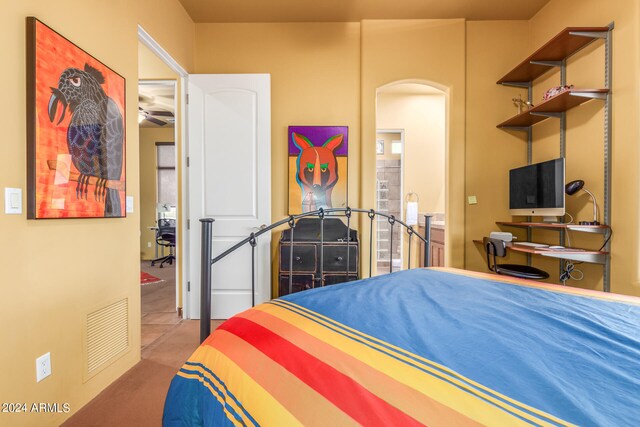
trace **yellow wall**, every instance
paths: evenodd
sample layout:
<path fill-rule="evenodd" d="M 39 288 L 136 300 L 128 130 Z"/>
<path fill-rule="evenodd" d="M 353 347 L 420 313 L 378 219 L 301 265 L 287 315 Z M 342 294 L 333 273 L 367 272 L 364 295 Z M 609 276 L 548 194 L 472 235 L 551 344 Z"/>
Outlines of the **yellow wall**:
<path fill-rule="evenodd" d="M 196 73 L 271 73 L 271 102 L 272 148 L 271 152 L 272 184 L 272 222 L 286 217 L 288 202 L 287 127 L 291 125 L 340 125 L 349 127 L 349 204 L 357 207 L 360 194 L 359 174 L 360 170 L 360 54 L 360 25 L 356 23 L 306 23 L 302 24 L 197 24 L 196 29 Z M 272 241 L 272 256 L 275 261 L 278 235 L 274 234 Z M 272 268 L 274 283 L 277 272 L 277 265 L 274 261 Z"/>
<path fill-rule="evenodd" d="M 525 132 L 507 132 L 496 128 L 497 124 L 514 115 L 516 111 L 511 99 L 521 93 L 526 100 L 526 90 L 503 87 L 494 83 L 501 77 L 530 54 L 527 21 L 480 21 L 467 23 L 467 65 L 466 86 L 467 90 L 465 196 L 465 248 L 465 265 L 468 269 L 482 271 L 487 270 L 482 245 L 473 244 L 474 239 L 481 239 L 492 231 L 499 231 L 495 221 L 509 221 L 508 188 L 508 173 L 509 169 L 527 164 L 527 148 Z M 527 262 L 524 256 L 509 253 L 509 260 L 518 263 Z M 478 203 L 474 205 L 466 204 L 466 196 L 476 196 Z"/>
<path fill-rule="evenodd" d="M 415 192 L 419 197 L 419 212 L 445 212 L 445 99 L 444 95 L 396 94 L 379 93 L 377 100 L 377 129 L 405 129 L 405 135 L 403 175 L 404 190 L 403 201 L 409 192 Z"/>
<path fill-rule="evenodd" d="M 1 379 L 0 384 L 0 402 L 57 402 L 70 404 L 71 413 L 0 415 L 0 424 L 16 426 L 58 425 L 138 361 L 140 356 L 139 222 L 139 194 L 137 108 L 137 8 L 128 2 L 111 2 L 88 0 L 80 3 L 64 0 L 55 2 L 33 1 L 3 2 L 0 32 L 1 47 L 5 60 L 0 75 L 7 84 L 3 93 L 6 101 L 0 107 L 3 120 L 3 154 L 0 158 L 0 182 L 3 187 L 21 187 L 26 197 L 25 16 L 34 15 L 126 78 L 127 86 L 126 144 L 127 158 L 127 194 L 134 197 L 134 212 L 123 219 L 26 220 L 26 215 L 0 215 L 0 228 L 7 244 L 1 246 L 2 274 L 0 297 L 6 304 L 0 315 L 0 341 L 7 347 L 0 354 Z M 122 299 L 128 298 L 130 347 L 127 353 L 84 383 L 82 329 L 89 312 Z M 140 1 L 153 6 L 155 17 L 145 17 L 150 33 L 187 41 L 191 36 L 181 34 L 190 21 L 176 0 Z M 53 374 L 38 384 L 35 380 L 35 358 L 50 351 Z M 169 51 L 189 63 L 193 46 L 185 43 L 169 46 Z M 159 25 L 164 21 L 175 22 L 170 26 Z"/>
<path fill-rule="evenodd" d="M 141 42 L 138 42 L 138 76 L 139 80 L 176 80 L 179 76 L 154 53 Z"/>
<path fill-rule="evenodd" d="M 138 0 L 132 3 L 127 1 L 123 6 L 130 15 L 137 11 L 138 24 L 144 28 L 154 39 L 158 44 L 170 54 L 172 58 L 188 72 L 194 72 L 195 54 L 195 25 L 178 0 Z"/>

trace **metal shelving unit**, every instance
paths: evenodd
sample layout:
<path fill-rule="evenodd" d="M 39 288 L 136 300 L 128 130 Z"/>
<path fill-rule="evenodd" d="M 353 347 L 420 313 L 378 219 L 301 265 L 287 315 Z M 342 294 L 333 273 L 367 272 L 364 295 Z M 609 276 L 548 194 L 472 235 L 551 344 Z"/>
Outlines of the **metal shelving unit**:
<path fill-rule="evenodd" d="M 604 161 L 604 226 L 610 231 L 611 199 L 610 195 L 611 181 L 611 101 L 612 50 L 611 33 L 615 26 L 613 23 L 603 27 L 567 27 L 548 42 L 501 78 L 496 84 L 528 89 L 528 101 L 532 104 L 532 95 L 533 81 L 552 69 L 560 68 L 560 86 L 566 86 L 566 59 L 596 40 L 603 39 L 605 44 L 605 62 L 604 67 L 605 87 L 598 89 L 572 89 L 561 93 L 550 99 L 501 123 L 496 127 L 507 130 L 523 131 L 527 133 L 527 163 L 532 164 L 532 126 L 548 118 L 558 118 L 560 122 L 560 157 L 566 157 L 566 111 L 592 99 L 602 100 L 604 104 L 604 135 L 603 139 Z M 607 240 L 603 252 L 598 252 L 590 262 L 596 262 L 603 265 L 603 291 L 610 292 L 610 241 Z M 557 257 L 563 259 L 577 259 L 575 253 L 570 252 L 550 254 L 550 250 L 540 255 Z M 567 228 L 559 228 L 561 244 L 564 244 L 565 230 L 570 229 L 577 231 L 590 232 L 582 228 Z M 527 240 L 531 240 L 531 230 L 534 226 L 521 223 L 523 227 L 527 227 Z M 539 254 L 535 251 L 521 250 L 521 252 Z M 511 225 L 516 223 L 502 223 Z"/>

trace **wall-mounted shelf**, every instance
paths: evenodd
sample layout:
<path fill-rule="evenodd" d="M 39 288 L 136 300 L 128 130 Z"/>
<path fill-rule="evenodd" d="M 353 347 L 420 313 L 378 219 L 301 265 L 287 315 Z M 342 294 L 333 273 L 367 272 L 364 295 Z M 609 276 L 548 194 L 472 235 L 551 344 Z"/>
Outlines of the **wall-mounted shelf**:
<path fill-rule="evenodd" d="M 515 116 L 497 125 L 498 128 L 507 128 L 527 130 L 527 128 L 551 117 L 559 117 L 560 113 L 565 112 L 592 99 L 606 99 L 609 89 L 569 89 L 539 104 L 534 107 Z"/>
<path fill-rule="evenodd" d="M 534 80 L 553 68 L 558 67 L 563 60 L 576 52 L 590 43 L 596 38 L 605 38 L 607 33 L 611 29 L 608 27 L 567 27 L 544 45 L 510 71 L 503 77 L 497 81 L 498 84 L 522 86 L 522 82 L 526 84 Z"/>
<path fill-rule="evenodd" d="M 604 234 L 610 230 L 610 226 L 606 225 L 582 225 L 578 224 L 556 223 L 528 222 L 496 222 L 497 225 L 511 226 L 525 228 L 543 228 L 547 229 L 579 231 L 580 232 Z"/>
<path fill-rule="evenodd" d="M 605 263 L 608 252 L 599 251 L 595 251 L 577 248 L 552 249 L 546 248 L 534 248 L 526 246 L 518 245 L 517 242 L 511 242 L 511 244 L 507 244 L 507 248 L 514 251 L 557 258 L 590 263 L 603 264 Z"/>
<path fill-rule="evenodd" d="M 604 251 L 579 248 L 575 248 L 551 249 L 543 247 L 535 247 L 520 245 L 515 241 L 507 244 L 508 248 L 514 251 L 551 257 L 591 263 L 604 264 L 607 262 L 607 258 L 608 252 Z M 536 228 L 559 231 L 569 230 L 579 232 L 604 234 L 610 233 L 611 229 L 608 225 L 588 225 L 557 223 L 525 222 L 496 222 L 496 225 L 525 228 Z"/>
<path fill-rule="evenodd" d="M 555 258 L 571 260 L 581 262 L 600 264 L 604 265 L 606 263 L 608 252 L 576 248 L 551 249 L 547 247 L 534 247 L 516 244 L 518 242 L 505 242 L 506 249 L 516 252 L 524 253 L 532 255 L 538 255 Z M 474 243 L 483 244 L 482 240 L 474 240 Z"/>
<path fill-rule="evenodd" d="M 527 135 L 527 165 L 533 162 L 533 126 L 551 117 L 558 118 L 559 130 L 559 157 L 566 157 L 567 111 L 592 99 L 602 99 L 604 119 L 604 148 L 603 153 L 604 167 L 603 224 L 609 224 L 611 203 L 610 198 L 611 174 L 611 109 L 612 41 L 610 34 L 614 27 L 613 22 L 607 26 L 591 27 L 568 27 L 558 33 L 545 44 L 517 65 L 499 80 L 497 84 L 514 87 L 527 90 L 527 103 L 532 104 L 534 80 L 553 69 L 559 70 L 559 86 L 567 86 L 567 59 L 574 54 L 596 40 L 604 40 L 604 88 L 596 89 L 573 89 L 567 90 L 501 123 L 497 127 L 507 131 L 525 131 Z M 609 239 L 611 229 L 607 226 L 585 226 L 577 224 L 557 224 L 522 222 L 498 222 L 499 225 L 528 228 L 527 239 L 531 239 L 531 229 L 542 228 L 559 231 L 560 244 L 564 245 L 565 231 L 569 230 L 588 233 L 597 233 L 607 236 L 602 248 L 606 251 L 595 251 L 580 249 L 566 250 L 554 250 L 513 245 L 511 250 L 530 254 L 599 264 L 603 264 L 603 291 L 609 291 L 610 270 Z M 565 265 L 561 261 L 560 270 L 562 274 Z"/>

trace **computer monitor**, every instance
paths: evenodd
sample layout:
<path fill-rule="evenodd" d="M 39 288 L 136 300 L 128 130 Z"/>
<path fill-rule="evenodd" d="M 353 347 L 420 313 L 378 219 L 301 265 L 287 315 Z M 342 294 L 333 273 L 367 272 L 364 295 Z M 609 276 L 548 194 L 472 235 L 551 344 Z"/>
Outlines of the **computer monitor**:
<path fill-rule="evenodd" d="M 549 217 L 565 215 L 565 162 L 564 157 L 513 169 L 509 173 L 509 202 L 510 214 L 514 216 L 542 216 Z"/>

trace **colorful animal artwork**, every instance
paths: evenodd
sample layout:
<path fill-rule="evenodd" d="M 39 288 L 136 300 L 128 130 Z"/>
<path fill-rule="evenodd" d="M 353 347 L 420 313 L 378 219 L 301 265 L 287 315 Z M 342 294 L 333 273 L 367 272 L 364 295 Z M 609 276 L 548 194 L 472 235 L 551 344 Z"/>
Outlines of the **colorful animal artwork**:
<path fill-rule="evenodd" d="M 331 126 L 289 126 L 289 167 L 290 173 L 289 196 L 289 213 L 294 214 L 312 211 L 322 208 L 347 207 L 347 180 L 348 128 Z"/>
<path fill-rule="evenodd" d="M 28 131 L 27 187 L 28 191 L 27 215 L 29 219 L 52 218 L 124 217 L 126 192 L 125 97 L 125 79 L 105 65 L 35 18 L 27 18 L 28 48 Z"/>

